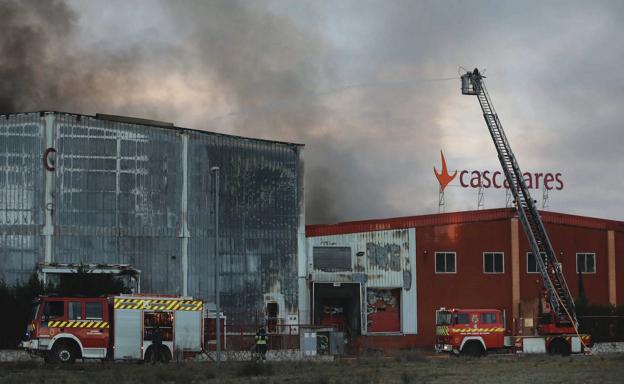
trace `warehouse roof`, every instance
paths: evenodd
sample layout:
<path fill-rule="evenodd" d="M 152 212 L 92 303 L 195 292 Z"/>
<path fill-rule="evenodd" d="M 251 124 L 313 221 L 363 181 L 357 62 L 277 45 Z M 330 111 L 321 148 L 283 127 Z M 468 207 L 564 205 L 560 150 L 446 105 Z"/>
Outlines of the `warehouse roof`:
<path fill-rule="evenodd" d="M 397 229 L 478 222 L 502 220 L 510 219 L 517 216 L 515 208 L 501 208 L 473 211 L 466 211 L 403 217 L 357 221 L 328 224 L 306 225 L 306 236 L 311 237 L 342 234 Z M 624 231 L 624 222 L 612 220 L 544 211 L 539 211 L 544 223 L 549 223 L 597 229 Z"/>
<path fill-rule="evenodd" d="M 108 121 L 126 124 L 139 125 L 183 131 L 195 132 L 235 138 L 246 140 L 258 141 L 295 146 L 304 146 L 304 144 L 280 141 L 247 137 L 235 135 L 219 133 L 202 129 L 195 129 L 176 126 L 174 123 L 134 117 L 115 115 L 96 113 L 95 116 L 57 111 L 31 111 L 29 112 L 7 113 L 0 113 L 0 116 L 6 119 L 23 117 L 29 115 L 38 114 L 44 116 L 49 114 L 54 115 L 75 117 L 79 122 L 82 119 L 90 119 Z"/>

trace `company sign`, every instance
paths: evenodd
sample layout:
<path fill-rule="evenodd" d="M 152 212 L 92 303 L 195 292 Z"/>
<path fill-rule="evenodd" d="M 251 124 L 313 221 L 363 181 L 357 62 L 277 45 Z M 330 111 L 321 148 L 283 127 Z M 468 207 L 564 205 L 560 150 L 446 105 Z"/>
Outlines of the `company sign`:
<path fill-rule="evenodd" d="M 509 185 L 503 172 L 502 171 L 480 170 L 456 170 L 451 173 L 449 173 L 443 152 L 441 150 L 441 169 L 439 172 L 434 165 L 434 173 L 443 191 L 451 182 L 457 178 L 462 188 L 490 188 L 499 189 L 501 188 L 508 189 Z M 534 172 L 536 173 L 525 172 L 523 174 L 526 187 L 530 189 L 563 190 L 564 184 L 562 174 L 558 172 Z"/>

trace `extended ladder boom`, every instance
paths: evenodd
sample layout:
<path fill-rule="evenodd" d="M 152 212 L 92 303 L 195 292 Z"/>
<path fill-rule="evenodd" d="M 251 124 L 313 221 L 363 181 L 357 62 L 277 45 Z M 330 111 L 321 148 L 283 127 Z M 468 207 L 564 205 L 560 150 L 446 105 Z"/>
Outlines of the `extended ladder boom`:
<path fill-rule="evenodd" d="M 462 86 L 462 94 L 477 96 L 489 131 L 496 148 L 500 162 L 516 204 L 519 218 L 527 237 L 546 290 L 545 298 L 549 302 L 553 316 L 556 325 L 563 327 L 570 326 L 577 327 L 577 322 L 574 307 L 574 302 L 561 270 L 561 265 L 558 261 L 545 229 L 534 201 L 531 197 L 529 191 L 524 182 L 523 174 L 519 167 L 485 86 L 482 76 L 476 68 L 473 72 L 468 72 L 461 76 Z"/>

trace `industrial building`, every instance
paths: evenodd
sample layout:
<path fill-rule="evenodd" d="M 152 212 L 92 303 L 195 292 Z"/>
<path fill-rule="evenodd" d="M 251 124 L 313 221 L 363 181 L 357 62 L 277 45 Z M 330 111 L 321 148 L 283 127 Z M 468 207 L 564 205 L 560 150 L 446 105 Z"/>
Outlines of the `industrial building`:
<path fill-rule="evenodd" d="M 538 314 L 538 298 L 543 285 L 536 264 L 514 208 L 504 208 L 322 225 L 308 225 L 306 229 L 308 251 L 304 274 L 308 280 L 305 302 L 312 322 L 321 325 L 333 325 L 344 329 L 356 346 L 384 349 L 391 348 L 432 347 L 435 336 L 435 311 L 441 307 L 454 308 L 496 308 L 505 310 L 508 330 L 515 318 L 522 318 L 524 327 L 530 327 Z M 624 304 L 624 222 L 542 211 L 541 215 L 573 296 L 577 297 L 580 278 L 590 304 Z"/>
<path fill-rule="evenodd" d="M 78 264 L 87 264 L 96 272 L 134 272 L 137 276 L 137 288 L 143 292 L 188 295 L 210 301 L 214 301 L 215 251 L 214 176 L 210 171 L 213 166 L 220 167 L 219 210 L 219 266 L 222 307 L 231 322 L 255 323 L 268 307 L 273 317 L 297 321 L 298 296 L 297 259 L 305 257 L 303 189 L 303 145 L 246 138 L 177 127 L 170 123 L 106 115 L 89 116 L 56 112 L 37 112 L 0 115 L 0 278 L 9 283 L 26 279 L 36 270 L 46 279 L 57 279 Z"/>

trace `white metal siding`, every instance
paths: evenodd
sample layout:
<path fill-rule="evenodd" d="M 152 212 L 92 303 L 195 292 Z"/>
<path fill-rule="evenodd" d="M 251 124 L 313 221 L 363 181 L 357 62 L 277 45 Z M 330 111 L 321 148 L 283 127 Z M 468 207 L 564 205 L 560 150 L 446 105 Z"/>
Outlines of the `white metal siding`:
<path fill-rule="evenodd" d="M 367 288 L 401 288 L 401 314 L 402 332 L 406 334 L 417 334 L 416 283 L 416 243 L 415 228 L 409 229 L 376 231 L 357 233 L 312 237 L 308 238 L 308 252 L 307 269 L 314 282 L 353 282 L 362 283 L 365 294 Z M 313 251 L 315 247 L 351 247 L 351 255 L 352 271 L 326 272 L 314 268 Z M 362 302 L 362 314 L 365 315 L 366 303 Z M 366 322 L 363 321 L 363 332 L 366 333 Z"/>

